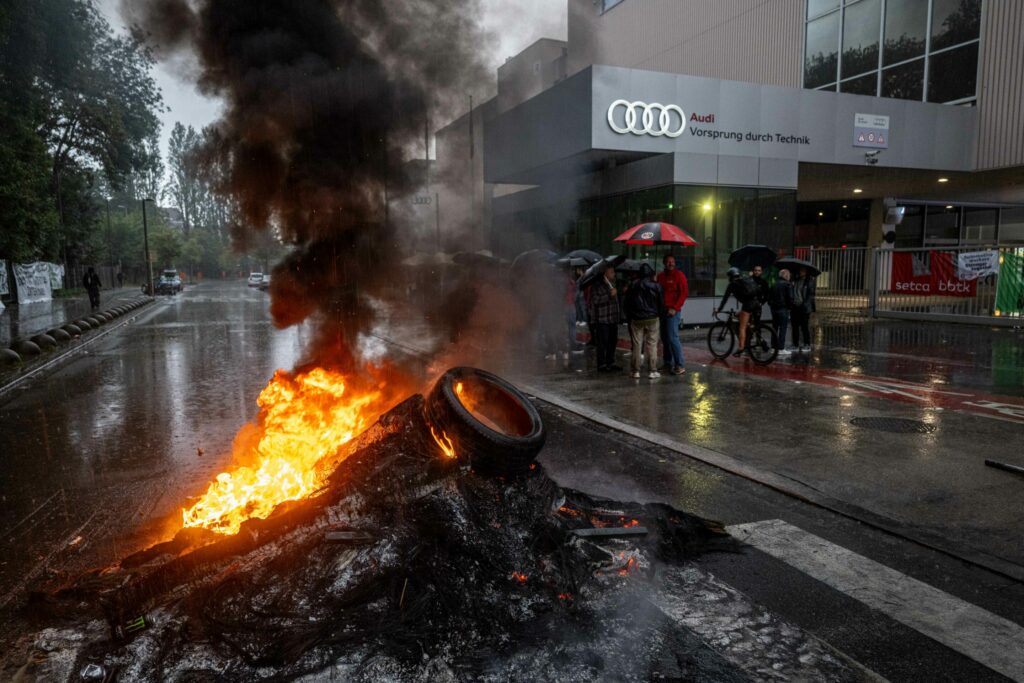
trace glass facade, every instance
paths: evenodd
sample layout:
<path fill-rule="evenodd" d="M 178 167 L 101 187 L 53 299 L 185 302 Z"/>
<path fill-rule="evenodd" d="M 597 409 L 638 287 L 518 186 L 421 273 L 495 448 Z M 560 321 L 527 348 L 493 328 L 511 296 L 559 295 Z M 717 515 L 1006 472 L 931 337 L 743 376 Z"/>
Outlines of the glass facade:
<path fill-rule="evenodd" d="M 580 248 L 592 249 L 601 253 L 626 253 L 630 258 L 645 259 L 658 263 L 665 254 L 672 252 L 689 280 L 691 295 L 696 296 L 722 295 L 726 285 L 725 274 L 729 252 L 747 243 L 766 244 L 787 254 L 792 251 L 796 198 L 796 191 L 706 186 L 669 185 L 636 192 L 581 201 L 568 232 L 552 242 L 565 251 Z M 665 221 L 683 228 L 700 244 L 695 248 L 684 248 L 661 246 L 625 246 L 613 242 L 614 238 L 633 225 L 651 221 Z"/>
<path fill-rule="evenodd" d="M 977 94 L 977 70 L 982 0 L 809 0 L 805 36 L 804 87 L 808 88 L 940 103 L 974 104 Z"/>
<path fill-rule="evenodd" d="M 818 247 L 866 246 L 868 242 L 869 220 L 871 201 L 867 200 L 846 201 L 800 202 L 797 208 L 794 244 L 799 247 L 811 246 Z"/>

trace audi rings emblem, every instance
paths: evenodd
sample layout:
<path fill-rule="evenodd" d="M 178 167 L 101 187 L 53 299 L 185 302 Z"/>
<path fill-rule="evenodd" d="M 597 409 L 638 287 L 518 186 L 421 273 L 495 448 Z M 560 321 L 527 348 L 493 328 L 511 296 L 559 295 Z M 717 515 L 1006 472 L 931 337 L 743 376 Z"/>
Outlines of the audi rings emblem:
<path fill-rule="evenodd" d="M 607 117 L 609 125 L 616 133 L 623 134 L 632 133 L 638 135 L 664 136 L 672 138 L 678 137 L 684 132 L 686 125 L 686 115 L 679 106 L 673 104 L 665 105 L 658 103 L 646 103 L 638 101 L 632 102 L 620 99 L 613 102 L 608 110 Z M 624 127 L 616 121 L 616 112 L 619 107 L 624 108 Z M 678 116 L 678 120 L 674 117 L 673 113 Z"/>

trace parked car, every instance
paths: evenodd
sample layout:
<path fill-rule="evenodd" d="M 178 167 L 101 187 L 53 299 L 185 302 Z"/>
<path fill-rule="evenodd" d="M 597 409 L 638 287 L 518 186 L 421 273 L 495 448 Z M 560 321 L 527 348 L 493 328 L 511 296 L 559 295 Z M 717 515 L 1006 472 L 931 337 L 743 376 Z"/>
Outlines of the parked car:
<path fill-rule="evenodd" d="M 176 294 L 182 291 L 182 282 L 178 271 L 168 269 L 163 271 L 154 286 L 157 294 Z"/>
<path fill-rule="evenodd" d="M 262 272 L 252 272 L 248 278 L 247 285 L 250 287 L 258 287 L 262 284 L 264 276 Z"/>
<path fill-rule="evenodd" d="M 271 277 L 270 274 L 263 274 L 261 282 L 259 285 L 259 289 L 263 291 L 269 290 L 270 282 Z"/>

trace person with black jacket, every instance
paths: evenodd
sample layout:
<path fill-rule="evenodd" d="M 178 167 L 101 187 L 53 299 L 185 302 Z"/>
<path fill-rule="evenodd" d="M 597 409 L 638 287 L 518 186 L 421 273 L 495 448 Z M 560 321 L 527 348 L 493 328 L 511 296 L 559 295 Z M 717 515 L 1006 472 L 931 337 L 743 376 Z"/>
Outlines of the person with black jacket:
<path fill-rule="evenodd" d="M 758 298 L 762 304 L 767 303 L 770 296 L 770 287 L 768 282 L 763 276 L 763 267 L 759 265 L 752 267 L 750 275 L 751 279 L 757 284 L 759 293 Z M 760 319 L 760 308 L 754 313 L 755 320 Z"/>
<path fill-rule="evenodd" d="M 807 268 L 801 267 L 799 271 L 799 275 L 794 284 L 794 302 L 792 313 L 794 351 L 811 352 L 811 339 L 809 327 L 810 316 L 816 309 L 816 281 Z M 801 347 L 801 336 L 805 344 Z"/>
<path fill-rule="evenodd" d="M 749 276 L 743 276 L 738 268 L 732 267 L 726 272 L 729 284 L 718 307 L 712 311 L 714 315 L 724 308 L 730 296 L 734 297 L 740 306 L 740 310 L 738 314 L 739 347 L 732 355 L 736 357 L 742 356 L 746 347 L 747 331 L 751 318 L 763 305 L 760 297 L 761 291 L 756 282 Z"/>
<path fill-rule="evenodd" d="M 780 355 L 790 355 L 791 351 L 785 348 L 790 315 L 793 304 L 794 289 L 791 280 L 791 272 L 782 268 L 779 272 L 779 278 L 771 289 L 768 300 L 772 315 L 772 324 L 775 330 L 777 347 Z"/>
<path fill-rule="evenodd" d="M 625 294 L 624 305 L 630 333 L 632 350 L 631 367 L 631 377 L 636 379 L 640 377 L 643 359 L 646 358 L 649 370 L 648 378 L 655 379 L 661 376 L 658 370 L 658 344 L 660 333 L 660 322 L 664 308 L 662 287 L 655 281 L 655 271 L 648 263 L 642 263 L 639 278 L 630 284 Z"/>
<path fill-rule="evenodd" d="M 88 294 L 92 310 L 97 310 L 100 305 L 100 292 L 101 282 L 99 277 L 93 267 L 89 267 L 83 279 L 83 285 Z"/>

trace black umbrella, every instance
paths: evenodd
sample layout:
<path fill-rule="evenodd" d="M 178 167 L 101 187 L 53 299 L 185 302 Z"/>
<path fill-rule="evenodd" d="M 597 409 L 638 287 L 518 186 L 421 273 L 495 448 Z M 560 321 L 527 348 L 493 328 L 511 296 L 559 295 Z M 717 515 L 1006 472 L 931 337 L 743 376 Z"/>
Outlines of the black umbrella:
<path fill-rule="evenodd" d="M 648 261 L 640 260 L 627 259 L 615 268 L 619 271 L 626 273 L 639 273 L 644 265 L 650 265 L 653 271 L 653 267 Z"/>
<path fill-rule="evenodd" d="M 577 282 L 578 288 L 583 289 L 593 284 L 593 281 L 602 276 L 609 266 L 613 267 L 617 267 L 623 263 L 627 258 L 623 255 L 615 255 L 606 257 L 595 263 L 581 276 Z"/>
<path fill-rule="evenodd" d="M 748 244 L 733 251 L 728 258 L 728 262 L 730 266 L 736 267 L 744 271 L 750 271 L 756 266 L 760 266 L 765 269 L 775 263 L 777 256 L 776 252 L 764 245 L 758 245 Z"/>
<path fill-rule="evenodd" d="M 602 260 L 602 256 L 596 252 L 585 249 L 578 249 L 566 254 L 566 258 L 579 258 L 585 260 L 587 266 L 593 265 L 595 263 Z"/>
<path fill-rule="evenodd" d="M 534 249 L 523 252 L 515 257 L 511 265 L 512 272 L 519 272 L 544 266 L 550 266 L 558 259 L 558 255 L 553 251 L 541 249 Z"/>
<path fill-rule="evenodd" d="M 813 264 L 805 260 L 792 257 L 782 257 L 776 261 L 774 265 L 780 269 L 786 269 L 790 270 L 795 278 L 798 274 L 799 268 L 805 268 L 815 277 L 821 274 L 821 270 Z"/>
<path fill-rule="evenodd" d="M 480 252 L 458 252 L 452 255 L 452 261 L 456 264 L 468 267 L 494 267 L 500 265 L 500 261 L 488 253 Z"/>
<path fill-rule="evenodd" d="M 565 257 L 560 259 L 556 262 L 558 266 L 565 267 L 575 268 L 578 267 L 589 267 L 593 262 L 581 257 Z"/>

